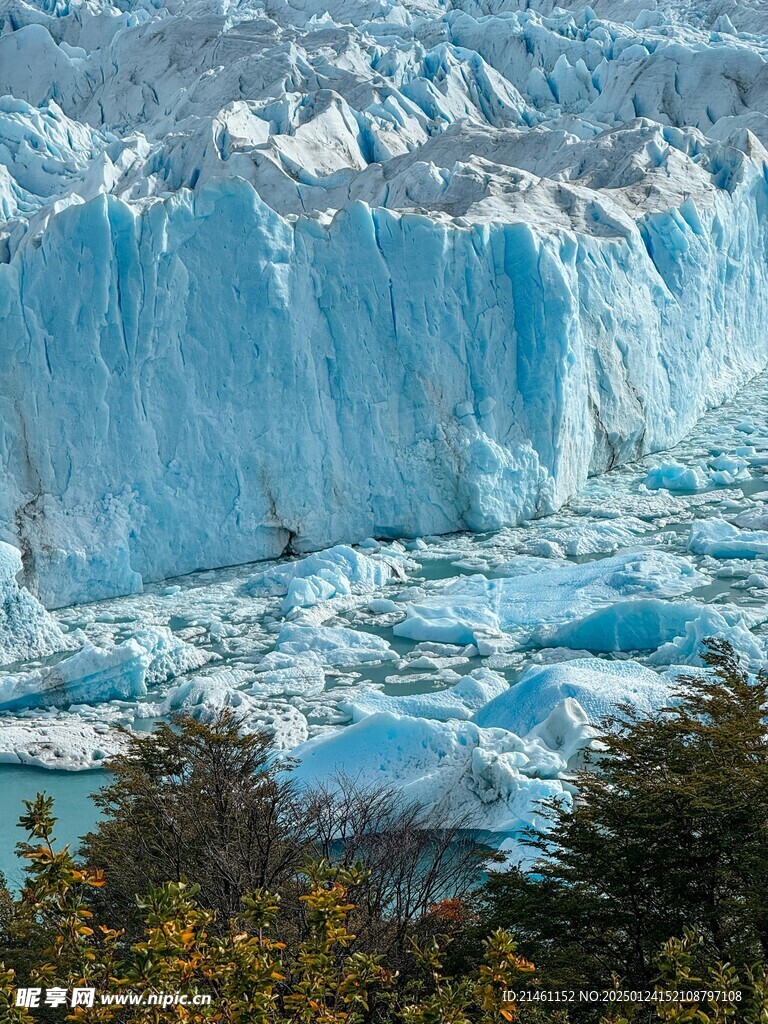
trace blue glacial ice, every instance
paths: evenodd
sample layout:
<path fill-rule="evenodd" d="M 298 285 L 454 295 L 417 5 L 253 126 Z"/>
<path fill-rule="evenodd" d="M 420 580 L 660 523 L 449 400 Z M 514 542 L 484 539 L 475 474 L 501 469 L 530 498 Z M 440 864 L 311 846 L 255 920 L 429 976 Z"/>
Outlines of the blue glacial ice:
<path fill-rule="evenodd" d="M 553 708 L 566 699 L 577 701 L 591 725 L 598 725 L 603 719 L 617 711 L 617 696 L 640 713 L 649 713 L 669 703 L 672 692 L 670 681 L 651 670 L 633 662 L 608 662 L 593 658 L 575 660 L 551 666 L 532 667 L 515 686 L 508 689 L 476 713 L 473 720 L 480 726 L 502 728 L 519 735 L 526 735 L 543 722 Z"/>
<path fill-rule="evenodd" d="M 20 586 L 17 579 L 22 574 L 22 562 L 21 553 L 11 545 L 0 542 L 0 665 L 7 665 L 49 655 L 79 646 L 72 638 L 67 638 L 55 620 L 25 586 Z"/>
<path fill-rule="evenodd" d="M 750 5 L 663 3 L 649 14 L 638 0 L 603 0 L 591 6 L 510 0 L 323 0 L 273 4 L 127 0 L 118 9 L 101 0 L 8 0 L 0 16 L 0 444 L 6 469 L 0 500 L 0 536 L 23 552 L 25 580 L 48 608 L 132 593 L 169 575 L 379 538 L 503 528 L 558 509 L 593 474 L 678 442 L 706 409 L 733 395 L 768 359 L 767 72 L 763 0 Z M 321 577 L 290 583 L 295 608 L 328 596 L 335 583 Z"/>
<path fill-rule="evenodd" d="M 476 713 L 471 721 L 462 721 L 463 713 L 443 721 L 433 711 L 441 705 L 433 701 L 431 714 L 422 715 L 418 699 L 412 705 L 417 714 L 403 713 L 408 698 L 401 698 L 400 712 L 384 710 L 367 715 L 341 732 L 309 741 L 293 753 L 301 760 L 294 777 L 301 783 L 343 784 L 345 778 L 359 779 L 364 785 L 385 785 L 447 816 L 466 816 L 484 828 L 513 833 L 541 821 L 540 800 L 554 797 L 570 803 L 573 791 L 567 777 L 598 734 L 595 726 L 616 709 L 617 695 L 643 714 L 668 704 L 673 688 L 673 682 L 633 662 L 607 663 L 593 658 L 560 665 L 533 668 L 511 689 L 507 687 Z"/>
<path fill-rule="evenodd" d="M 475 576 L 457 581 L 426 602 L 406 605 L 406 618 L 394 628 L 394 634 L 416 640 L 432 640 L 463 644 L 475 643 L 482 654 L 486 640 L 504 635 L 514 647 L 546 644 L 550 638 L 557 642 L 557 627 L 584 619 L 598 609 L 615 605 L 621 598 L 651 595 L 670 597 L 687 593 L 707 581 L 689 560 L 661 551 L 650 550 L 628 552 L 580 565 L 576 564 L 513 578 L 488 579 L 483 576 Z"/>
<path fill-rule="evenodd" d="M 285 596 L 280 609 L 287 614 L 297 608 L 307 608 L 335 598 L 364 593 L 373 593 L 385 586 L 393 575 L 401 580 L 405 578 L 405 568 L 413 565 L 405 557 L 377 552 L 372 555 L 345 545 L 338 545 L 330 549 L 312 554 L 297 560 L 279 564 L 273 568 L 261 570 L 244 585 L 245 593 L 255 596 Z"/>
<path fill-rule="evenodd" d="M 143 627 L 122 643 L 101 647 L 86 642 L 80 650 L 51 665 L 7 675 L 0 674 L 0 711 L 16 711 L 22 709 L 135 699 L 146 694 L 148 689 L 204 665 L 211 656 L 177 638 L 166 627 Z"/>

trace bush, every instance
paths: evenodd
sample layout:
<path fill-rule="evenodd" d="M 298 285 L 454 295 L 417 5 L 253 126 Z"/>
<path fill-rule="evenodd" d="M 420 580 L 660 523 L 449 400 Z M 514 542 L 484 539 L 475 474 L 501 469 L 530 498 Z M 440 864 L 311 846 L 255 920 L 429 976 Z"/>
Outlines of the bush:
<path fill-rule="evenodd" d="M 95 922 L 89 907 L 88 891 L 105 887 L 102 873 L 77 866 L 68 850 L 54 850 L 52 834 L 55 822 L 50 798 L 39 795 L 22 820 L 31 835 L 22 852 L 29 861 L 26 886 L 13 907 L 12 925 L 18 934 L 37 934 L 41 957 L 28 973 L 30 981 L 47 988 L 94 987 L 99 994 L 127 991 L 144 995 L 170 993 L 211 995 L 211 1004 L 198 1006 L 119 1006 L 97 1003 L 92 1010 L 74 1009 L 72 1018 L 141 1024 L 169 1019 L 259 1024 L 283 1021 L 293 1024 L 361 1024 L 380 1011 L 390 1020 L 410 1024 L 514 1020 L 517 1014 L 504 1003 L 504 991 L 531 972 L 531 966 L 516 955 L 512 937 L 500 931 L 485 942 L 485 961 L 474 978 L 452 984 L 441 976 L 437 945 L 414 953 L 429 975 L 426 983 L 411 986 L 407 1003 L 400 1008 L 392 997 L 394 977 L 377 956 L 349 950 L 356 937 L 348 930 L 350 888 L 361 885 L 365 871 L 361 864 L 345 868 L 318 861 L 306 865 L 307 891 L 300 897 L 306 912 L 307 936 L 293 948 L 273 933 L 280 914 L 280 898 L 259 888 L 246 895 L 226 928 L 216 928 L 216 914 L 200 904 L 200 887 L 180 881 L 153 887 L 137 902 L 142 922 L 142 937 L 132 942 L 120 931 Z M 0 964 L 6 1019 L 30 1024 L 39 1018 L 13 1006 L 9 989 L 17 983 L 13 973 Z M 371 999 L 378 988 L 382 994 L 375 1010 Z"/>

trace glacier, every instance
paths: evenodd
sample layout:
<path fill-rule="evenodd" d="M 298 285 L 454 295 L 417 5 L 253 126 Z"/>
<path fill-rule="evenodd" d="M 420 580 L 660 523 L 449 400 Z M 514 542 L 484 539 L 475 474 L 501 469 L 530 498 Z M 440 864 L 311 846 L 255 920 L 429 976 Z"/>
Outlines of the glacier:
<path fill-rule="evenodd" d="M 768 362 L 768 115 L 768 13 L 764 2 L 654 3 L 651 12 L 634 0 L 555 4 L 547 0 L 166 0 L 8 0 L 0 12 L 0 446 L 5 474 L 0 496 L 0 538 L 22 552 L 23 581 L 48 609 L 129 594 L 170 575 L 380 538 L 495 530 L 556 511 L 592 475 L 676 443 L 706 409 L 724 401 Z M 318 581 L 293 585 L 297 608 L 329 596 Z"/>

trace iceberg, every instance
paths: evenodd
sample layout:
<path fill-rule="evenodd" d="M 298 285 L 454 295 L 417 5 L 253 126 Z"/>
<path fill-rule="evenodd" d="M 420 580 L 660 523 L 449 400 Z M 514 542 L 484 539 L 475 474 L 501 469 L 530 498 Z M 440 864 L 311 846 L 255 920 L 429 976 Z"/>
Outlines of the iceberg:
<path fill-rule="evenodd" d="M 700 466 L 687 466 L 675 461 L 661 463 L 652 469 L 646 477 L 645 484 L 648 489 L 654 490 L 662 488 L 677 493 L 693 493 L 704 490 L 710 485 L 710 480 L 705 470 Z"/>
<path fill-rule="evenodd" d="M 566 700 L 576 700 L 590 725 L 597 727 L 609 716 L 615 714 L 619 704 L 629 705 L 643 715 L 667 705 L 672 691 L 670 682 L 666 677 L 632 661 L 612 662 L 591 658 L 574 660 L 559 664 L 531 667 L 518 683 L 476 713 L 472 721 L 484 728 L 497 727 L 525 736 L 546 720 L 554 707 Z"/>
<path fill-rule="evenodd" d="M 17 583 L 17 578 L 22 572 L 22 554 L 13 546 L 0 542 L 0 666 L 19 662 L 48 656 L 80 646 L 77 639 L 64 634 L 54 619 L 27 589 Z"/>
<path fill-rule="evenodd" d="M 677 443 L 704 411 L 732 395 L 768 361 L 768 190 L 764 1 L 717 22 L 714 5 L 663 5 L 642 17 L 640 0 L 606 0 L 590 9 L 497 0 L 313 0 L 284 4 L 125 0 L 117 8 L 98 0 L 7 0 L 0 14 L 0 433 L 5 472 L 0 504 L 0 537 L 22 552 L 23 581 L 47 608 L 135 593 L 147 582 L 202 569 L 308 552 L 363 540 L 497 529 L 555 511 L 592 475 Z M 344 580 L 335 571 L 294 577 L 286 608 L 327 600 Z"/>
<path fill-rule="evenodd" d="M 473 714 L 494 698 L 509 689 L 509 683 L 503 676 L 487 668 L 480 668 L 473 671 L 452 687 L 431 693 L 397 696 L 387 695 L 378 690 L 368 687 L 358 687 L 339 700 L 339 709 L 348 714 L 354 723 L 372 714 L 387 712 L 434 720 L 471 719 Z"/>
<path fill-rule="evenodd" d="M 115 700 L 134 700 L 147 694 L 148 690 L 173 677 L 200 667 L 209 660 L 210 655 L 174 637 L 166 627 L 145 627 L 122 643 L 102 648 L 87 643 L 76 653 L 66 657 L 54 665 L 6 676 L 0 675 L 0 711 L 16 711 L 27 708 L 37 708 L 87 703 L 103 703 Z"/>
<path fill-rule="evenodd" d="M 16 718 L 12 719 L 0 716 L 0 764 L 11 764 L 70 771 L 85 770 L 102 767 L 105 760 L 122 752 L 126 745 L 125 734 L 107 724 L 85 721 L 77 714 L 61 714 L 54 716 Z"/>
<path fill-rule="evenodd" d="M 384 712 L 370 715 L 334 734 L 317 737 L 294 750 L 291 756 L 299 760 L 291 776 L 301 785 L 321 785 L 332 790 L 346 776 L 364 787 L 383 787 L 396 791 L 399 798 L 418 802 L 423 808 L 440 812 L 447 821 L 459 817 L 475 827 L 512 833 L 542 821 L 540 802 L 552 797 L 571 802 L 570 789 L 556 776 L 566 771 L 566 761 L 536 738 L 529 742 L 501 729 L 481 729 L 471 721 L 438 721 Z"/>
<path fill-rule="evenodd" d="M 404 579 L 404 567 L 413 564 L 405 560 L 379 554 L 372 556 L 344 545 L 339 545 L 287 564 L 281 564 L 272 569 L 265 569 L 253 576 L 244 586 L 244 592 L 253 596 L 284 596 L 281 607 L 284 614 L 288 614 L 295 609 L 311 607 L 324 601 L 353 594 L 372 593 L 382 588 L 393 576 L 398 579 Z"/>
<path fill-rule="evenodd" d="M 505 688 L 476 712 L 471 720 L 440 719 L 435 715 L 457 696 L 449 690 L 441 706 L 435 694 L 399 699 L 398 710 L 373 711 L 341 731 L 316 737 L 291 752 L 298 761 L 292 777 L 304 785 L 320 784 L 332 788 L 346 776 L 364 785 L 389 787 L 405 800 L 412 799 L 447 816 L 462 816 L 480 829 L 514 834 L 526 826 L 547 827 L 540 802 L 555 798 L 569 806 L 572 799 L 571 772 L 582 763 L 583 752 L 598 738 L 600 722 L 623 701 L 645 714 L 668 704 L 675 681 L 633 662 L 610 663 L 595 659 L 582 659 L 564 664 L 531 668 L 515 686 Z M 429 707 L 434 714 L 420 717 Z"/>
<path fill-rule="evenodd" d="M 740 528 L 721 519 L 714 519 L 695 521 L 690 530 L 689 549 L 696 554 L 707 555 L 720 559 L 734 558 L 761 559 L 768 557 L 768 531 Z"/>
<path fill-rule="evenodd" d="M 460 580 L 425 602 L 406 605 L 406 619 L 394 627 L 395 634 L 417 640 L 431 640 L 462 644 L 475 643 L 482 654 L 486 649 L 485 640 L 506 636 L 512 649 L 520 649 L 534 642 L 557 645 L 557 627 L 582 619 L 599 609 L 616 604 L 619 598 L 644 596 L 671 597 L 684 594 L 707 582 L 708 578 L 684 558 L 659 551 L 650 550 L 624 553 L 579 565 L 572 564 L 517 577 L 489 580 L 479 575 Z"/>

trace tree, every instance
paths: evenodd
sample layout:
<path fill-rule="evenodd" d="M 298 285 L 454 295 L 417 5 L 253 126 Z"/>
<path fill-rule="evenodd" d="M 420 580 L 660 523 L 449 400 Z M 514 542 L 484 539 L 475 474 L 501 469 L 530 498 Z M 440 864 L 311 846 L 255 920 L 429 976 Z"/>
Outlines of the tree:
<path fill-rule="evenodd" d="M 403 973 L 412 968 L 411 941 L 417 937 L 421 942 L 437 932 L 445 936 L 462 928 L 467 918 L 466 904 L 476 889 L 493 853 L 475 839 L 470 820 L 441 820 L 415 802 L 406 802 L 392 790 L 360 785 L 354 780 L 340 775 L 331 787 L 316 787 L 309 795 L 307 814 L 311 823 L 313 856 L 346 867 L 362 862 L 367 870 L 362 880 L 350 893 L 355 905 L 351 923 L 358 936 L 357 948 L 384 955 L 390 967 Z"/>
<path fill-rule="evenodd" d="M 86 1017 L 93 1021 L 120 1021 L 124 1024 L 155 1024 L 175 1019 L 195 1024 L 212 1021 L 234 1024 L 359 1024 L 370 1019 L 370 996 L 375 987 L 391 988 L 395 977 L 374 956 L 349 951 L 355 937 L 349 930 L 349 890 L 361 884 L 362 865 L 344 868 L 317 861 L 306 866 L 307 891 L 300 897 L 307 909 L 308 935 L 293 948 L 273 935 L 280 913 L 280 900 L 260 888 L 247 895 L 226 927 L 216 928 L 215 913 L 200 904 L 200 887 L 177 880 L 153 887 L 138 902 L 143 932 L 136 941 L 129 941 L 122 932 L 95 922 L 88 907 L 87 889 L 105 885 L 100 873 L 78 867 L 67 849 L 55 851 L 51 839 L 55 822 L 51 799 L 39 794 L 22 821 L 33 840 L 23 846 L 28 879 L 20 899 L 14 905 L 14 916 L 27 925 L 34 921 L 49 941 L 30 974 L 32 980 L 47 987 L 92 986 L 100 995 L 135 994 L 142 1002 L 97 1001 Z M 533 969 L 517 955 L 512 937 L 500 931 L 485 943 L 486 959 L 476 977 L 454 985 L 441 976 L 437 950 L 419 954 L 429 962 L 431 991 L 414 990 L 408 1004 L 402 1009 L 385 999 L 393 1024 L 487 1023 L 518 1018 L 514 1007 L 506 1008 L 504 992 Z M 12 970 L 0 962 L 0 1005 L 9 1021 L 30 1024 L 35 1018 L 15 1006 L 10 989 L 17 982 Z M 176 993 L 211 997 L 210 1003 L 155 1005 L 148 997 Z M 82 1019 L 82 1014 L 75 1010 L 71 1019 Z M 451 1012 L 441 1016 L 441 1005 Z"/>
<path fill-rule="evenodd" d="M 152 885 L 189 879 L 199 886 L 202 901 L 217 913 L 220 924 L 237 915 L 243 894 L 254 888 L 287 890 L 298 866 L 306 860 L 309 835 L 303 805 L 288 776 L 273 760 L 268 736 L 241 732 L 232 710 L 225 710 L 210 726 L 188 718 L 180 719 L 173 727 L 164 723 L 150 736 L 129 735 L 128 749 L 108 763 L 113 780 L 93 797 L 104 817 L 84 839 L 80 850 L 86 862 L 103 867 L 110 889 L 109 911 L 111 924 L 121 927 L 138 923 L 135 897 Z"/>
<path fill-rule="evenodd" d="M 546 977 L 559 984 L 609 985 L 615 972 L 636 986 L 649 985 L 656 975 L 656 950 L 672 935 L 681 935 L 687 925 L 697 929 L 712 956 L 733 962 L 754 961 L 768 954 L 768 741 L 765 722 L 767 677 L 750 680 L 740 668 L 728 643 L 710 640 L 703 656 L 708 672 L 683 677 L 674 702 L 646 720 L 625 708 L 605 726 L 602 750 L 592 757 L 593 764 L 575 780 L 580 796 L 572 813 L 550 806 L 551 833 L 528 837 L 527 843 L 542 855 L 534 875 L 515 870 L 493 875 L 485 888 L 480 930 L 503 924 L 515 930 L 525 951 L 540 965 Z"/>
<path fill-rule="evenodd" d="M 202 902 L 216 911 L 219 928 L 238 913 L 242 896 L 255 887 L 281 891 L 285 929 L 291 924 L 298 939 L 307 925 L 301 896 L 305 883 L 297 872 L 307 859 L 324 860 L 346 869 L 359 862 L 367 869 L 351 895 L 356 905 L 352 923 L 358 952 L 386 954 L 395 970 L 406 970 L 414 964 L 408 951 L 410 939 L 435 923 L 430 909 L 447 897 L 465 899 L 477 887 L 490 852 L 475 840 L 463 821 L 441 821 L 387 789 L 361 786 L 348 778 L 336 779 L 333 786 L 299 790 L 290 780 L 290 762 L 276 759 L 266 736 L 241 734 L 236 717 L 228 710 L 207 726 L 185 717 L 150 734 L 130 737 L 128 750 L 108 763 L 113 778 L 94 798 L 103 816 L 80 848 L 87 863 L 101 867 L 109 883 L 109 907 L 97 892 L 92 899 L 102 917 L 116 927 L 139 928 L 136 899 L 150 885 L 185 879 L 200 886 Z"/>

